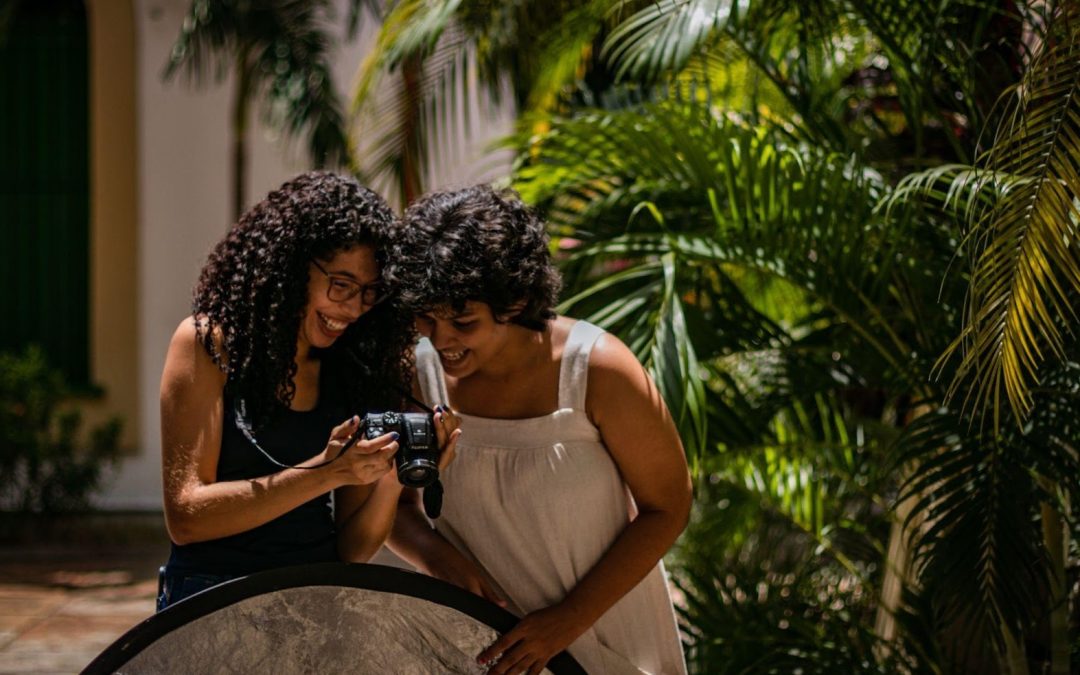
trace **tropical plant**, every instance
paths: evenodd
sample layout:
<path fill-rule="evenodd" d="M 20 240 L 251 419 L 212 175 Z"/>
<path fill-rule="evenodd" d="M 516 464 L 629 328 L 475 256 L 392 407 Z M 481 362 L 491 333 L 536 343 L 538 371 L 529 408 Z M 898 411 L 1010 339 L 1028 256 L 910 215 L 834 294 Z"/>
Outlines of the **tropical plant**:
<path fill-rule="evenodd" d="M 957 325 L 962 295 L 936 303 L 939 281 L 932 272 L 946 265 L 950 254 L 941 231 L 913 220 L 891 228 L 876 205 L 888 189 L 880 174 L 848 157 L 786 143 L 785 132 L 718 118 L 700 103 L 668 101 L 620 111 L 587 113 L 554 124 L 537 155 L 544 160 L 520 167 L 516 184 L 525 197 L 545 205 L 557 232 L 577 240 L 563 264 L 569 287 L 581 290 L 566 300 L 564 309 L 619 333 L 653 372 L 677 420 L 701 477 L 697 515 L 674 560 L 688 600 L 685 617 L 692 662 L 704 673 L 726 662 L 734 672 L 816 666 L 812 672 L 889 672 L 891 660 L 867 660 L 882 639 L 869 630 L 885 572 L 883 554 L 890 534 L 889 503 L 900 483 L 889 459 L 917 402 L 936 396 L 924 375 L 951 335 L 941 329 Z M 778 619 L 771 632 L 751 641 L 729 613 L 758 612 Z M 788 589 L 755 607 L 724 590 L 731 583 Z M 878 664 L 852 670 L 851 663 Z"/>
<path fill-rule="evenodd" d="M 232 150 L 232 212 L 235 220 L 246 206 L 247 138 L 252 104 L 262 99 L 264 120 L 288 138 L 305 138 L 310 159 L 316 167 L 333 167 L 351 163 L 343 105 L 332 81 L 329 60 L 332 41 L 327 29 L 334 15 L 329 0 L 193 0 L 163 75 L 169 80 L 181 72 L 198 84 L 205 82 L 211 71 L 219 84 L 231 70 L 234 89 L 231 118 Z M 352 0 L 349 17 L 350 31 L 354 31 L 365 0 Z"/>
<path fill-rule="evenodd" d="M 89 497 L 101 486 L 104 471 L 118 462 L 122 454 L 119 442 L 121 423 L 116 417 L 83 433 L 81 414 L 62 403 L 69 392 L 61 374 L 48 365 L 41 350 L 31 346 L 22 354 L 0 354 L 0 510 L 52 514 L 86 507 Z"/>
<path fill-rule="evenodd" d="M 693 521 L 672 558 L 690 662 L 700 672 L 1069 672 L 1076 561 L 1077 436 L 1077 210 L 1080 114 L 1077 5 L 1064 2 L 994 2 L 675 0 L 632 2 L 585 2 L 581 20 L 563 28 L 565 53 L 530 60 L 539 70 L 520 68 L 521 58 L 480 80 L 492 85 L 512 72 L 522 125 L 510 144 L 519 151 L 513 185 L 548 214 L 569 289 L 562 309 L 617 332 L 651 370 L 675 416 L 700 483 Z M 530 19 L 549 26 L 535 3 L 461 2 L 395 4 L 404 13 L 369 62 L 387 67 L 411 57 L 438 63 L 442 48 L 486 54 L 494 31 L 525 36 Z M 445 79 L 420 92 L 438 112 Z"/>
<path fill-rule="evenodd" d="M 377 43 L 361 65 L 352 105 L 354 117 L 364 121 L 357 125 L 357 145 L 367 145 L 359 167 L 369 181 L 395 187 L 407 205 L 430 180 L 429 161 L 434 155 L 461 159 L 460 139 L 477 107 L 490 116 L 508 103 L 518 110 L 545 111 L 558 107 L 564 83 L 588 71 L 589 75 L 581 90 L 593 99 L 609 85 L 612 79 L 592 53 L 600 48 L 598 33 L 605 24 L 610 0 L 559 0 L 543 2 L 471 2 L 460 0 L 408 0 L 388 3 Z"/>

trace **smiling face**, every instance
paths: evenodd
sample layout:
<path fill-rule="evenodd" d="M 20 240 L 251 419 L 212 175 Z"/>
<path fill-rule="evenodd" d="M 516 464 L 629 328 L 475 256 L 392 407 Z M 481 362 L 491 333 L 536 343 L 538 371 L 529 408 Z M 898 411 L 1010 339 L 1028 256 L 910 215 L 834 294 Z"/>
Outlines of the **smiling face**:
<path fill-rule="evenodd" d="M 368 294 L 361 289 L 378 281 L 379 271 L 371 245 L 359 245 L 338 252 L 328 260 L 322 260 L 309 264 L 308 302 L 298 335 L 298 359 L 306 356 L 310 347 L 327 348 L 345 332 L 346 328 L 372 307 L 364 301 Z M 348 296 L 352 290 L 361 290 L 347 300 L 337 301 L 330 298 Z"/>
<path fill-rule="evenodd" d="M 461 379 L 472 375 L 490 365 L 499 363 L 502 356 L 506 354 L 516 327 L 512 324 L 496 321 L 489 305 L 483 302 L 467 301 L 462 312 L 458 313 L 447 307 L 438 308 L 430 313 L 418 315 L 416 323 L 418 331 L 430 340 L 438 353 L 444 370 L 449 376 Z"/>

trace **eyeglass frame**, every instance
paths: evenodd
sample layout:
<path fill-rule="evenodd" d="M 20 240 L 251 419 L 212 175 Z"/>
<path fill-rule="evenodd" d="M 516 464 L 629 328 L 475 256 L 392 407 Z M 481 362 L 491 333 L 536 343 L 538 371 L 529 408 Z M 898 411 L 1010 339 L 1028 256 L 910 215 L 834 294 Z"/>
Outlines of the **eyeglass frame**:
<path fill-rule="evenodd" d="M 368 284 L 362 284 L 351 278 L 329 272 L 313 257 L 311 261 L 314 266 L 328 278 L 326 293 L 327 298 L 333 302 L 342 303 L 348 302 L 359 295 L 362 306 L 373 307 L 386 299 L 387 295 L 385 287 L 381 279 Z M 352 286 L 354 290 L 345 297 L 337 300 L 332 294 L 335 280 Z M 371 302 L 364 298 L 369 292 L 376 292 L 376 297 Z"/>

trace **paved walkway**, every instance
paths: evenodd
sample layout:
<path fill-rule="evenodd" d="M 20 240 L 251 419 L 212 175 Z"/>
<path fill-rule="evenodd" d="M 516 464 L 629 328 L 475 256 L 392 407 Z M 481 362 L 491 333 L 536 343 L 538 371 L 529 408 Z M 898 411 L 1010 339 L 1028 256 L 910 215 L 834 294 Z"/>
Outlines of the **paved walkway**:
<path fill-rule="evenodd" d="M 162 541 L 100 544 L 89 542 L 58 544 L 0 544 L 0 673 L 51 674 L 78 673 L 104 649 L 134 625 L 153 614 L 157 567 L 166 559 L 168 547 L 162 530 Z"/>

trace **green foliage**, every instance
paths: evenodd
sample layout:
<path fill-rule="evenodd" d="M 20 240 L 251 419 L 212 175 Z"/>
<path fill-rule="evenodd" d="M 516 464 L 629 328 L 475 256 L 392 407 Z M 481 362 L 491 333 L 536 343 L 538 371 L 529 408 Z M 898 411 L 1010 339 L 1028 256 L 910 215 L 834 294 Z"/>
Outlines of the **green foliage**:
<path fill-rule="evenodd" d="M 82 421 L 79 412 L 63 409 L 62 402 L 68 392 L 60 372 L 47 365 L 41 350 L 30 348 L 22 355 L 0 354 L 0 509 L 35 513 L 54 513 L 85 508 L 89 498 L 101 485 L 104 470 L 116 464 L 121 456 L 119 441 L 121 422 L 116 418 L 89 430 L 88 437 L 81 434 Z"/>
<path fill-rule="evenodd" d="M 513 186 L 547 214 L 567 285 L 561 310 L 617 333 L 649 368 L 678 423 L 699 483 L 693 521 L 671 557 L 690 663 L 697 672 L 1069 672 L 1062 653 L 1077 574 L 1078 416 L 1076 319 L 1080 296 L 1077 256 L 1079 4 L 1065 2 L 780 0 L 613 0 L 588 3 L 558 58 L 510 62 L 498 72 L 512 77 L 516 92 L 544 90 L 547 96 L 518 96 L 521 127 L 509 143 L 517 152 Z M 459 2 L 429 25 L 486 54 L 496 25 L 523 36 L 532 2 Z M 1066 571 L 1057 572 L 1050 546 L 1068 528 Z M 422 59 L 440 53 L 437 37 L 411 50 Z M 393 53 L 395 40 L 389 35 L 380 53 Z M 548 35 L 550 16 L 536 19 Z"/>
<path fill-rule="evenodd" d="M 874 558 L 872 549 L 851 559 L 837 551 L 821 551 L 819 540 L 776 510 L 764 508 L 757 498 L 760 493 L 715 476 L 698 484 L 695 512 L 679 550 L 673 556 L 679 566 L 674 582 L 683 595 L 679 614 L 687 642 L 687 657 L 692 673 L 892 673 L 908 671 L 911 661 L 898 655 L 880 659 L 875 653 L 883 641 L 873 632 L 873 611 L 867 595 L 873 593 L 874 564 L 860 558 Z M 854 533 L 841 547 L 853 552 L 864 535 Z M 722 550 L 695 551 L 706 542 Z M 850 504 L 858 512 L 865 508 L 856 497 Z M 740 532 L 736 540 L 725 539 L 734 531 Z M 840 540 L 840 534 L 830 532 L 829 538 Z M 827 514 L 830 520 L 841 514 Z"/>
<path fill-rule="evenodd" d="M 434 157 L 466 160 L 459 140 L 477 111 L 493 116 L 509 97 L 518 108 L 546 112 L 562 105 L 568 84 L 588 69 L 592 81 L 581 85 L 593 95 L 611 81 L 607 76 L 594 77 L 603 68 L 593 56 L 599 48 L 597 33 L 610 23 L 611 0 L 528 0 L 524 2 L 472 2 L 460 0 L 402 0 L 389 3 L 376 45 L 361 65 L 351 107 L 361 122 L 356 144 L 364 148 L 359 166 L 368 181 L 406 184 L 408 170 L 416 170 L 419 183 L 427 182 L 428 161 Z"/>

